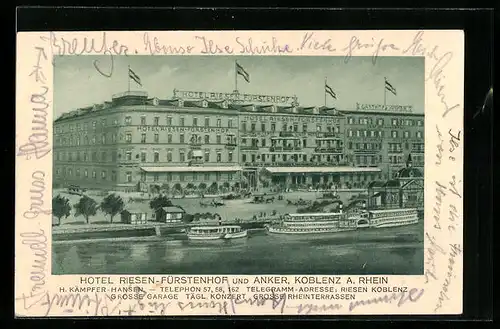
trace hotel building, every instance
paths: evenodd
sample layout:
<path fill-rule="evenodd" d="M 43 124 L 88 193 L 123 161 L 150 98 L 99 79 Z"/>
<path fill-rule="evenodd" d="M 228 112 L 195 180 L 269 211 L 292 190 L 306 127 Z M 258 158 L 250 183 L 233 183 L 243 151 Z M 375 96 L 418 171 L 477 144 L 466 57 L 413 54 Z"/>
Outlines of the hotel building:
<path fill-rule="evenodd" d="M 392 179 L 400 170 L 406 166 L 409 156 L 413 167 L 424 173 L 424 114 L 413 113 L 411 107 L 399 106 L 386 106 L 357 104 L 356 110 L 346 110 L 340 111 L 345 117 L 345 134 L 346 138 L 345 153 L 347 163 L 352 166 L 359 167 L 377 167 L 381 169 L 381 180 Z M 363 177 L 354 177 L 350 180 L 360 185 L 364 185 Z"/>
<path fill-rule="evenodd" d="M 284 187 L 345 186 L 350 187 L 365 186 L 372 181 L 389 177 L 405 164 L 407 154 L 412 154 L 414 164 L 423 166 L 423 115 L 361 109 L 354 111 L 340 111 L 331 107 L 300 107 L 295 97 L 193 92 L 174 91 L 174 98 L 166 100 L 151 98 L 144 92 L 128 92 L 112 96 L 112 101 L 65 113 L 54 121 L 54 185 L 62 187 L 73 185 L 94 189 L 149 192 L 155 189 L 221 189 L 230 190 L 245 186 L 255 190 L 266 189 L 278 185 Z"/>
<path fill-rule="evenodd" d="M 228 102 L 188 101 L 180 99 L 162 100 L 147 97 L 147 93 L 137 92 L 129 92 L 113 96 L 112 101 L 64 114 L 54 122 L 54 180 L 57 185 L 78 185 L 82 187 L 130 191 L 149 191 L 151 185 L 163 185 L 172 188 L 185 186 L 190 184 L 207 188 L 214 183 L 230 186 L 239 180 L 240 168 L 237 144 L 238 112 L 228 106 Z"/>

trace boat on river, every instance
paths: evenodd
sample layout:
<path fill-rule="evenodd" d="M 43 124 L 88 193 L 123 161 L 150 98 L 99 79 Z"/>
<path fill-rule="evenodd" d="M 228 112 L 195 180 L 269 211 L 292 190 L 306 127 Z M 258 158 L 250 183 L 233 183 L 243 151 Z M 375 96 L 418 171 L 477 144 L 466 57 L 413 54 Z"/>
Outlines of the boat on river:
<path fill-rule="evenodd" d="M 400 208 L 396 209 L 367 210 L 365 210 L 350 219 L 354 220 L 357 228 L 385 228 L 417 224 L 419 220 L 418 210 L 413 208 Z"/>
<path fill-rule="evenodd" d="M 292 235 L 334 233 L 356 230 L 356 223 L 346 218 L 345 214 L 338 212 L 336 213 L 312 213 L 290 214 L 285 215 L 280 221 L 266 226 L 267 232 L 271 234 L 294 234 Z"/>
<path fill-rule="evenodd" d="M 220 225 L 218 226 L 203 226 L 193 227 L 187 231 L 187 236 L 189 240 L 194 241 L 207 241 L 228 240 L 246 238 L 248 234 L 247 230 L 242 230 L 241 226 L 233 225 Z"/>

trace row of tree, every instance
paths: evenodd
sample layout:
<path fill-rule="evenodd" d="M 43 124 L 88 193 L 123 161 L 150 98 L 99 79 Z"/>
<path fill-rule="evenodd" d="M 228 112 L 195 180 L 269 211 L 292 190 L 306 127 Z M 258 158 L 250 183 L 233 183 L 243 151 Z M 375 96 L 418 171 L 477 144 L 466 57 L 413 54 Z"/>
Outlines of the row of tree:
<path fill-rule="evenodd" d="M 214 194 L 218 193 L 222 189 L 229 190 L 231 187 L 229 182 L 225 182 L 221 184 L 214 182 L 208 187 L 206 183 L 202 182 L 196 186 L 194 183 L 189 183 L 183 188 L 180 183 L 176 183 L 172 186 L 165 183 L 161 185 L 157 184 L 158 185 L 152 185 L 151 190 L 154 193 L 158 193 L 163 192 L 167 193 L 172 192 L 176 192 L 180 193 L 188 191 L 197 191 L 206 193 L 210 194 Z M 232 187 L 237 188 L 241 185 L 237 181 Z"/>
<path fill-rule="evenodd" d="M 113 194 L 108 194 L 99 205 L 93 198 L 86 196 L 81 197 L 77 203 L 73 205 L 76 217 L 83 216 L 87 224 L 89 223 L 89 218 L 96 215 L 98 210 L 102 211 L 106 215 L 110 216 L 110 222 L 113 223 L 113 218 L 124 210 L 125 204 L 123 200 L 119 195 Z M 62 217 L 67 218 L 71 213 L 71 206 L 68 198 L 58 195 L 52 199 L 52 213 L 58 220 L 58 225 L 60 225 Z M 149 202 L 151 210 L 155 211 L 161 207 L 172 206 L 172 202 L 164 195 L 159 195 Z"/>

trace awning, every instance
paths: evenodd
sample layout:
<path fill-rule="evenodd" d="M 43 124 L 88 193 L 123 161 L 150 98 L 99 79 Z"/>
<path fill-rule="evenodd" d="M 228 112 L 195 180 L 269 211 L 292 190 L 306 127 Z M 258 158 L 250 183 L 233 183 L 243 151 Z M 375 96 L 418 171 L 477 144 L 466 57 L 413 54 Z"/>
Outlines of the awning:
<path fill-rule="evenodd" d="M 163 166 L 161 167 L 141 167 L 142 170 L 146 172 L 235 172 L 241 170 L 241 166 L 189 166 L 175 167 Z"/>
<path fill-rule="evenodd" d="M 337 167 L 266 167 L 265 170 L 273 174 L 274 173 L 351 173 L 374 172 L 381 172 L 381 168 L 371 167 L 342 167 Z"/>

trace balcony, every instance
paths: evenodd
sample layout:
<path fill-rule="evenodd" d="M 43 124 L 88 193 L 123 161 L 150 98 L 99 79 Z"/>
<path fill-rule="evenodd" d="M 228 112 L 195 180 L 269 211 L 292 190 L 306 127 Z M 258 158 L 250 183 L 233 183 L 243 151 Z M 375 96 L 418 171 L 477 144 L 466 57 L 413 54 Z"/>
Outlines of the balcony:
<path fill-rule="evenodd" d="M 231 150 L 236 148 L 237 144 L 235 143 L 229 142 L 225 144 L 225 148 L 226 148 Z"/>
<path fill-rule="evenodd" d="M 382 150 L 376 149 L 356 149 L 355 148 L 354 153 L 378 153 Z"/>
<path fill-rule="evenodd" d="M 411 152 L 414 153 L 424 153 L 424 150 L 422 149 L 412 149 Z"/>
<path fill-rule="evenodd" d="M 317 133 L 316 136 L 319 139 L 340 139 L 340 136 L 337 136 L 335 133 L 331 132 L 327 132 L 325 133 Z"/>
<path fill-rule="evenodd" d="M 336 148 L 320 147 L 316 147 L 314 151 L 316 153 L 343 153 L 343 148 Z"/>
<path fill-rule="evenodd" d="M 189 144 L 189 147 L 192 149 L 201 149 L 201 145 L 202 145 L 201 143 L 193 142 Z"/>
<path fill-rule="evenodd" d="M 294 151 L 298 152 L 302 151 L 302 149 L 301 147 L 287 146 L 271 146 L 269 149 L 270 152 L 294 152 Z"/>

